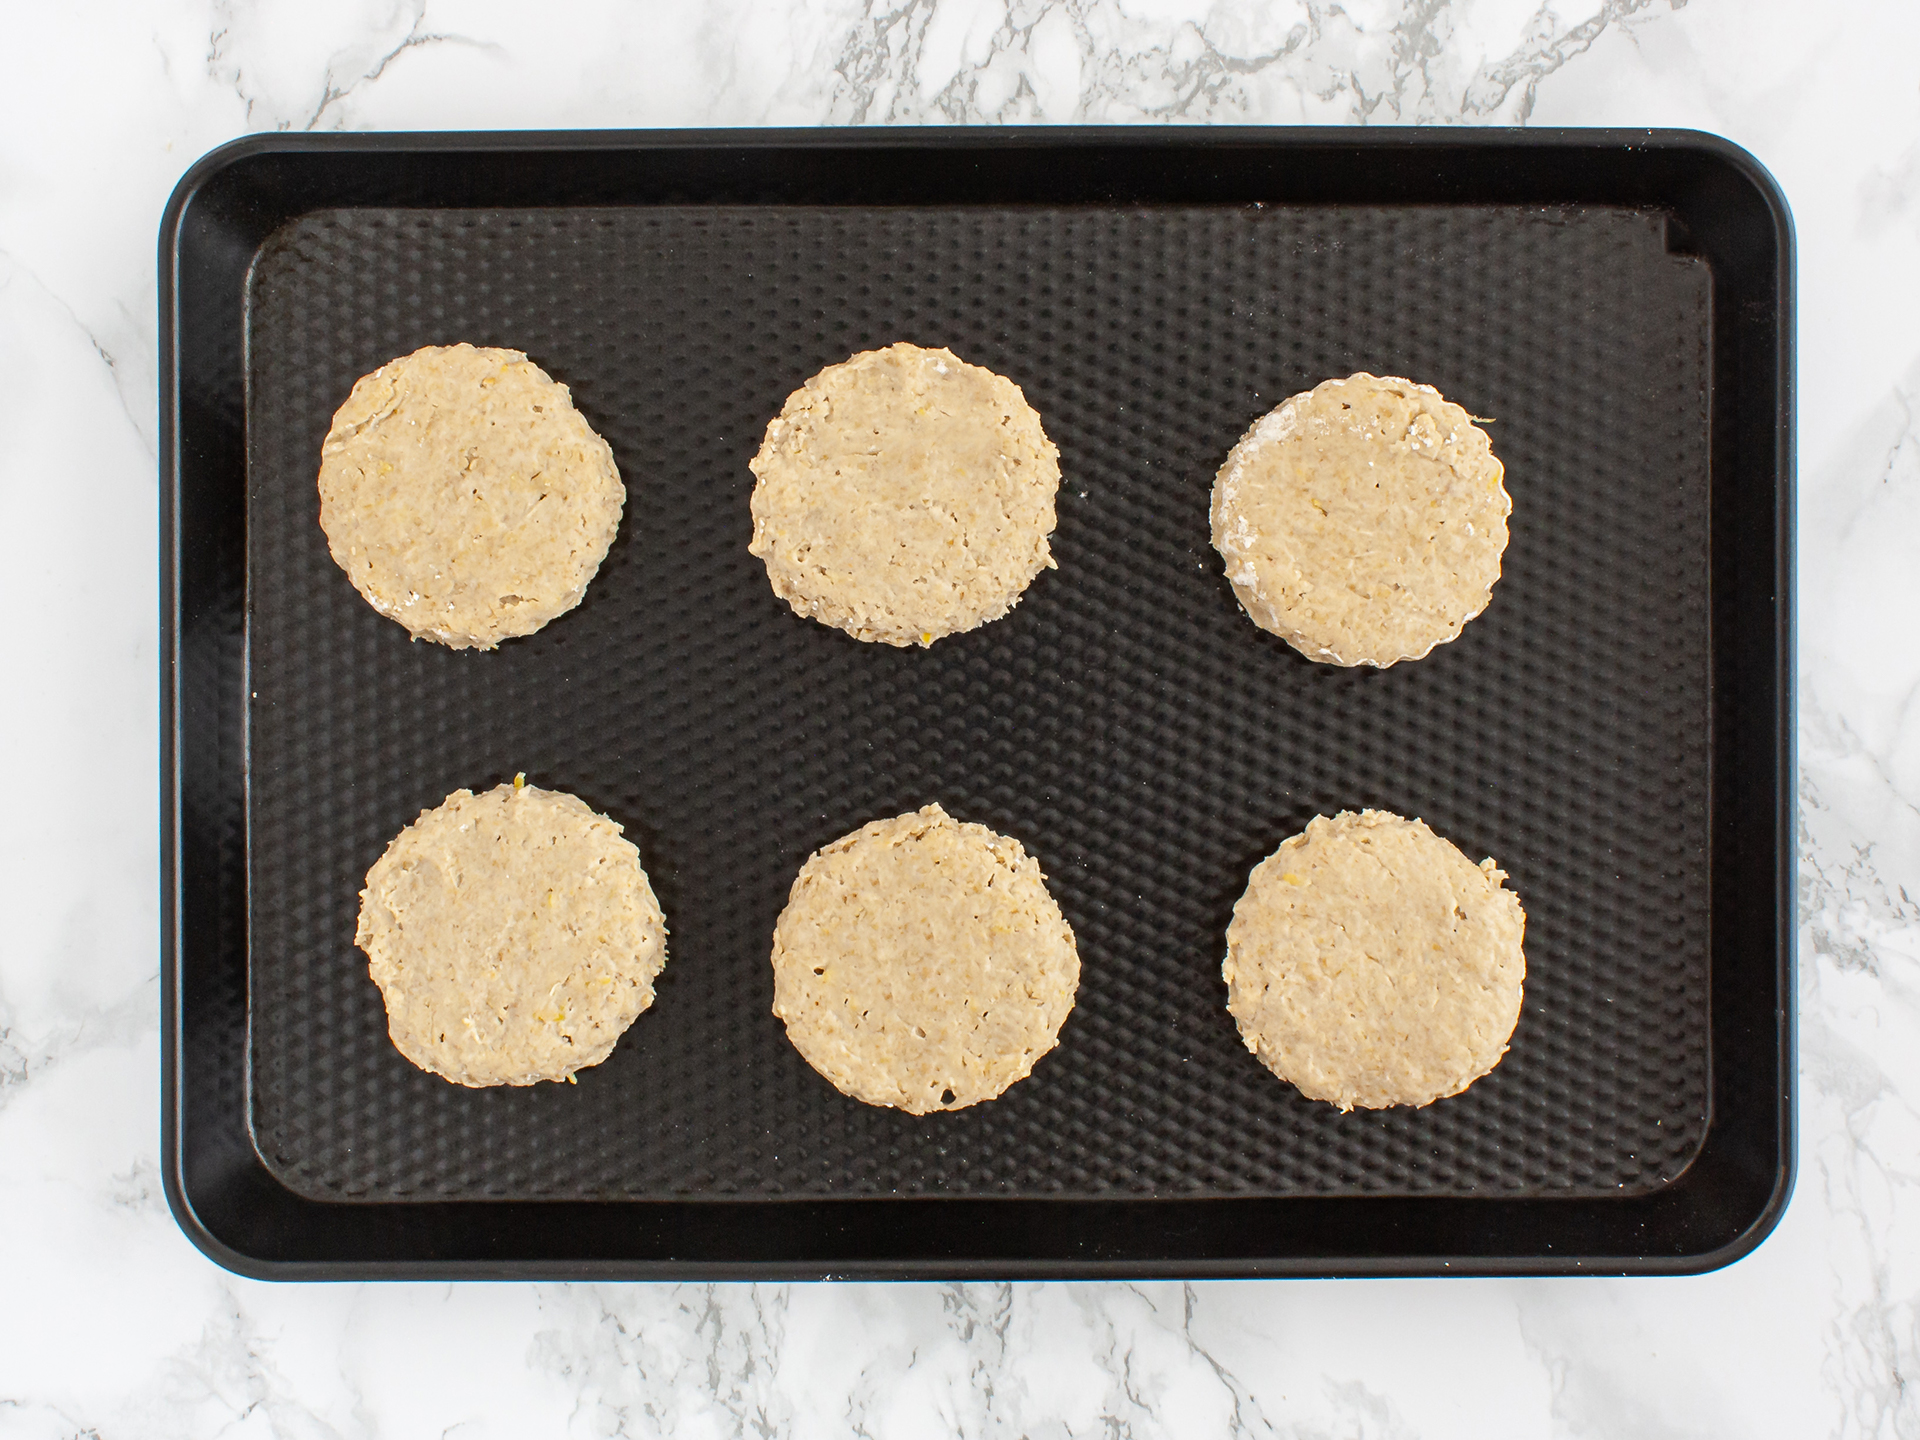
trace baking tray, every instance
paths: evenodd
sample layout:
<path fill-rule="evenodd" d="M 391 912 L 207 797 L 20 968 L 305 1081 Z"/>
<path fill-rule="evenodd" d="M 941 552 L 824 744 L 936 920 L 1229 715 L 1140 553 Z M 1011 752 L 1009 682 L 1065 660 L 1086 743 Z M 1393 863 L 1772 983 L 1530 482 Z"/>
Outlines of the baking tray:
<path fill-rule="evenodd" d="M 175 1215 L 221 1264 L 261 1276 L 1030 1276 L 1689 1271 L 1726 1263 L 1770 1230 L 1791 1185 L 1790 219 L 1765 171 L 1725 141 L 1682 133 L 1158 130 L 262 137 L 217 150 L 182 179 L 161 229 L 165 1171 Z M 1057 561 L 1009 618 L 922 652 L 863 645 L 788 613 L 747 551 L 748 459 L 787 392 L 824 364 L 896 338 L 947 346 L 1020 382 L 1062 452 Z M 657 1000 L 607 1061 L 568 1086 L 468 1092 L 401 1061 L 351 933 L 364 870 L 421 807 L 515 774 L 580 794 L 636 838 L 673 930 Z M 1423 1109 L 1341 1114 L 1274 1081 L 1238 1044 L 1218 974 L 1225 924 L 1251 865 L 1314 814 L 1366 805 L 1422 816 L 1474 856 L 1496 855 L 1528 907 L 1529 988 L 1511 1054 L 1465 1095 Z M 768 936 L 799 862 L 853 826 L 934 800 L 1033 849 L 1080 942 L 1083 984 L 1057 1050 L 999 1102 L 914 1118 L 847 1101 L 799 1061 L 772 1015 Z M 422 343 L 521 347 L 563 381 L 614 450 L 630 493 L 619 537 L 580 609 L 486 656 L 415 644 L 363 604 L 325 553 L 313 483 L 320 437 L 355 377 Z M 1358 369 L 1413 375 L 1488 417 L 1517 507 L 1503 581 L 1461 640 L 1383 673 L 1311 665 L 1244 620 L 1206 538 L 1211 475 L 1247 424 L 1289 393 Z"/>

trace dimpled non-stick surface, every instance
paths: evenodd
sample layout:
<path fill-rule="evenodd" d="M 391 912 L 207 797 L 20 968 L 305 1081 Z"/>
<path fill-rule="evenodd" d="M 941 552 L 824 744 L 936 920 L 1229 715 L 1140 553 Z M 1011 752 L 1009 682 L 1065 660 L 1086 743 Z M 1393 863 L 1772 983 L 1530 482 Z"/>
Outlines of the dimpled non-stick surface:
<path fill-rule="evenodd" d="M 249 305 L 251 1102 L 256 1145 L 288 1186 L 323 1199 L 956 1195 L 1623 1194 L 1655 1189 L 1687 1165 L 1708 1117 L 1709 273 L 1667 246 L 1660 216 L 1599 209 L 1286 207 L 836 208 L 690 206 L 506 211 L 357 209 L 312 213 L 280 230 L 256 261 Z M 1008 618 L 921 652 L 865 644 L 789 613 L 749 553 L 749 460 L 787 393 L 824 365 L 899 339 L 948 347 L 1019 382 L 1062 452 L 1056 561 Z M 653 1006 L 579 1084 L 470 1091 L 415 1070 L 394 1049 L 354 931 L 362 877 L 394 833 L 457 787 L 488 788 L 514 774 L 580 795 L 636 840 L 670 923 L 670 957 Z M 931 802 L 1019 838 L 1039 859 L 1080 944 L 1083 980 L 1057 1049 L 997 1102 L 919 1119 L 845 1099 L 801 1061 L 771 1013 L 770 934 L 797 868 L 812 850 L 862 823 Z M 1224 1007 L 1223 932 L 1252 865 L 1316 814 L 1365 806 L 1422 817 L 1473 857 L 1496 856 L 1527 908 L 1528 986 L 1510 1055 L 1466 1093 L 1423 1109 L 1342 1114 L 1279 1083 L 1246 1052 Z M 419 644 L 364 604 L 326 552 L 314 486 L 321 438 L 356 377 L 424 343 L 519 347 L 563 382 L 615 451 L 629 494 L 618 538 L 580 608 L 490 654 Z M 1414 377 L 1487 418 L 1515 505 L 1503 580 L 1459 640 L 1383 673 L 1313 665 L 1245 619 L 1208 542 L 1213 473 L 1248 424 L 1290 393 L 1359 370 Z"/>

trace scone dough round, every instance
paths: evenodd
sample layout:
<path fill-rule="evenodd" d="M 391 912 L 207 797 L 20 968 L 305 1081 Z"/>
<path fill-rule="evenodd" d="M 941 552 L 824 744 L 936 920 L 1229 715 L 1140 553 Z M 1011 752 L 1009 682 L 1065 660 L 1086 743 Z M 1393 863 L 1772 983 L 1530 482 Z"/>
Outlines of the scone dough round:
<path fill-rule="evenodd" d="M 753 461 L 751 552 L 765 563 L 773 591 L 798 612 L 860 638 L 899 646 L 924 645 L 1006 615 L 1041 569 L 1053 567 L 1049 545 L 1059 479 L 1058 452 L 1016 383 L 943 350 L 900 343 L 829 366 L 790 395 Z"/>
<path fill-rule="evenodd" d="M 937 805 L 867 825 L 817 851 L 802 868 L 776 926 L 772 952 L 775 986 L 774 1010 L 801 1056 L 845 1095 L 918 1115 L 990 1101 L 1030 1073 L 1037 1059 L 1052 1049 L 1075 998 L 1080 968 L 1074 936 L 1048 891 L 1038 863 L 1016 841 L 977 824 L 956 822 Z"/>
<path fill-rule="evenodd" d="M 1228 929 L 1224 973 L 1230 1011 L 1250 1052 L 1308 1097 L 1349 1109 L 1424 1104 L 1460 1092 L 1499 1063 L 1518 1020 L 1525 974 L 1523 908 L 1491 858 L 1478 866 L 1422 823 L 1377 810 L 1316 818 L 1254 869 Z"/>
<path fill-rule="evenodd" d="M 360 379 L 336 414 L 323 446 L 319 478 L 320 518 L 332 555 L 371 606 L 423 637 L 454 647 L 492 649 L 503 639 L 530 634 L 579 603 L 614 538 L 626 494 L 610 448 L 573 407 L 569 391 L 517 351 L 463 344 L 419 349 Z"/>
<path fill-rule="evenodd" d="M 523 1085 L 565 1078 L 606 1058 L 623 1032 L 654 999 L 653 981 L 666 962 L 666 926 L 635 847 L 621 836 L 621 828 L 570 794 L 504 784 L 479 796 L 459 789 L 400 833 L 367 874 L 356 937 L 385 1000 L 392 1042 L 416 1066 L 464 1086 Z"/>
<path fill-rule="evenodd" d="M 1253 621 L 1317 662 L 1384 667 L 1427 655 L 1435 645 L 1452 640 L 1488 605 L 1506 544 L 1511 503 L 1487 433 L 1430 385 L 1360 373 L 1291 397 L 1257 422 L 1233 449 L 1216 477 L 1212 502 L 1212 537 L 1238 599 Z"/>

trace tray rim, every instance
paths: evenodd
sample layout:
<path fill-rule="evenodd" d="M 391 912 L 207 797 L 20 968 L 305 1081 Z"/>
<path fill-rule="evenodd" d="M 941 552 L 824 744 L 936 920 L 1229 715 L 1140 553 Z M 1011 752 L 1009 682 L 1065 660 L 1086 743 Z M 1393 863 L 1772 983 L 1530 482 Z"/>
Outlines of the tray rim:
<path fill-rule="evenodd" d="M 946 1279 L 1699 1273 L 1733 1262 L 1762 1242 L 1783 1215 L 1795 1178 L 1794 674 L 1794 242 L 1792 217 L 1779 187 L 1752 154 L 1715 135 L 1681 130 L 1502 130 L 1221 127 L 901 128 L 892 129 L 452 132 L 247 136 L 214 149 L 186 170 L 165 207 L 159 234 L 162 1176 L 169 1207 L 188 1239 L 224 1269 L 262 1279 L 466 1278 L 647 1279 L 941 1278 Z M 1696 1161 L 1661 1190 L 1622 1200 L 1451 1197 L 949 1198 L 323 1204 L 287 1191 L 253 1152 L 245 1084 L 237 1092 L 245 1154 L 196 1155 L 195 1138 L 233 1116 L 194 1090 L 186 1071 L 190 939 L 185 853 L 205 840 L 191 825 L 188 765 L 205 748 L 188 719 L 214 719 L 189 696 L 181 659 L 200 665 L 209 641 L 182 603 L 208 598 L 182 522 L 182 475 L 207 423 L 183 412 L 181 329 L 184 231 L 246 167 L 311 157 L 497 157 L 503 162 L 562 151 L 584 161 L 741 157 L 774 150 L 812 156 L 887 151 L 1103 160 L 1121 154 L 1268 152 L 1268 159 L 1368 157 L 1375 166 L 1412 161 L 1419 198 L 1332 194 L 1316 203 L 1571 203 L 1565 195 L 1453 196 L 1445 159 L 1488 167 L 1489 158 L 1691 157 L 1757 202 L 1772 239 L 1771 292 L 1746 301 L 1772 307 L 1760 360 L 1771 360 L 1770 435 L 1744 434 L 1770 452 L 1773 489 L 1768 744 L 1771 798 L 1772 1064 L 1765 1100 L 1745 1096 L 1735 1107 L 1746 1153 L 1728 1156 L 1720 1093 L 1720 985 L 1712 985 L 1714 1114 Z M 1220 1250 L 1205 1238 L 1215 1219 L 1285 1238 L 1284 1216 L 1333 1205 L 1366 1218 L 1349 1230 L 1390 1233 L 1399 1245 Z M 1702 1160 L 1771 1172 L 1729 1215 L 1722 1195 L 1702 1194 Z M 1456 1242 L 1493 1221 L 1501 1228 L 1532 1223 L 1534 1244 L 1471 1254 Z M 774 1219 L 804 1221 L 803 1244 L 737 1245 L 739 1237 Z M 314 1246 L 315 1227 L 355 1227 L 365 1248 Z M 541 1227 L 578 1233 L 572 1246 L 541 1243 Z M 944 1246 L 923 1239 L 935 1212 L 948 1232 Z M 1698 234 L 1711 218 L 1665 206 Z M 259 233 L 330 202 L 291 209 Z M 1715 436 L 1713 472 L 1721 480 L 1723 437 Z M 942 203 L 925 196 L 890 203 Z"/>

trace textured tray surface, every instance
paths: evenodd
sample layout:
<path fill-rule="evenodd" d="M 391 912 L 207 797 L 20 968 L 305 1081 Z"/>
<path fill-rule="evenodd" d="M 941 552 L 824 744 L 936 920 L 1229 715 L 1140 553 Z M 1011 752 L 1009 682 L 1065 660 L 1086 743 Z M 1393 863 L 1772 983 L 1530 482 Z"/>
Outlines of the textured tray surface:
<path fill-rule="evenodd" d="M 530 211 L 353 210 L 310 214 L 269 240 L 254 269 L 248 334 L 252 1131 L 265 1160 L 298 1192 L 333 1199 L 943 1194 L 1100 1196 L 1335 1193 L 1618 1194 L 1653 1189 L 1682 1169 L 1703 1138 L 1708 1106 L 1708 272 L 1665 248 L 1660 218 L 1617 211 L 1455 207 L 852 209 L 693 207 Z M 823 365 L 897 338 L 944 345 L 1019 382 L 1062 451 L 1057 561 L 1009 618 L 925 652 L 870 646 L 790 615 L 748 552 L 748 460 L 788 391 Z M 351 938 L 364 871 L 421 808 L 521 771 L 611 814 L 638 844 L 673 932 L 657 998 L 606 1062 L 572 1086 L 469 1092 L 412 1069 L 387 1042 L 382 1004 Z M 1085 970 L 1060 1047 L 998 1102 L 921 1120 L 847 1101 L 799 1060 L 772 1014 L 768 938 L 795 871 L 813 849 L 863 822 L 935 800 L 1036 852 L 1078 939 Z M 1495 855 L 1527 905 L 1528 991 L 1510 1055 L 1465 1095 L 1416 1111 L 1340 1114 L 1275 1081 L 1239 1044 L 1218 972 L 1226 923 L 1252 865 L 1314 814 L 1367 805 L 1422 817 L 1474 857 Z M 614 450 L 630 493 L 619 537 L 580 609 L 488 655 L 417 645 L 363 603 L 327 555 L 314 489 L 320 438 L 355 377 L 422 343 L 520 347 L 562 381 Z M 1311 665 L 1245 620 L 1207 541 L 1212 474 L 1249 422 L 1291 392 L 1359 369 L 1412 376 L 1487 417 L 1516 505 L 1504 579 L 1460 640 L 1382 674 Z"/>

